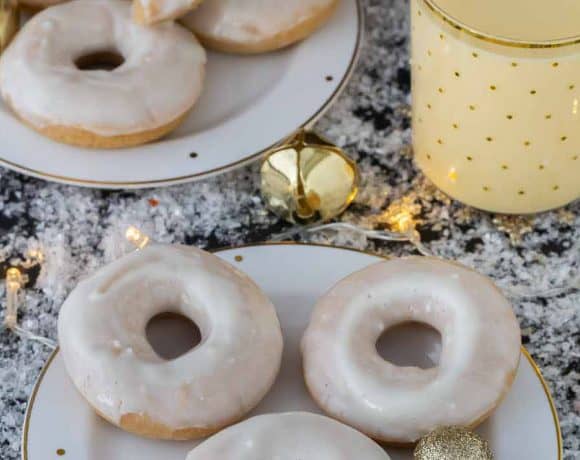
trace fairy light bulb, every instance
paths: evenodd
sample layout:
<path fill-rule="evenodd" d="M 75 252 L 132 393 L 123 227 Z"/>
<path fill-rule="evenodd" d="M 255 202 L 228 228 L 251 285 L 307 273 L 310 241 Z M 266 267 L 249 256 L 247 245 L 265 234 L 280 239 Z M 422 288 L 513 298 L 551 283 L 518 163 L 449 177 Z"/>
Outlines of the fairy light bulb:
<path fill-rule="evenodd" d="M 419 214 L 421 210 L 420 206 L 413 197 L 403 197 L 403 198 L 392 203 L 389 206 L 378 219 L 378 222 L 387 224 L 391 231 L 400 234 L 407 236 L 413 236 L 413 240 L 417 238 L 416 232 L 416 228 L 419 222 L 416 218 Z"/>
<path fill-rule="evenodd" d="M 44 262 L 45 257 L 43 251 L 40 249 L 30 249 L 27 253 L 27 259 L 36 264 L 40 264 Z"/>
<path fill-rule="evenodd" d="M 408 210 L 404 209 L 394 216 L 393 215 L 391 226 L 393 230 L 399 233 L 406 234 L 415 229 L 415 222 L 411 213 Z"/>
<path fill-rule="evenodd" d="M 142 249 L 148 244 L 150 240 L 149 236 L 144 233 L 134 226 L 129 226 L 126 230 L 125 235 L 126 239 L 136 247 L 137 250 Z"/>
<path fill-rule="evenodd" d="M 16 327 L 17 323 L 17 317 L 20 300 L 20 293 L 24 283 L 24 278 L 19 269 L 15 267 L 12 267 L 7 270 L 5 282 L 6 284 L 7 308 L 6 315 L 4 321 L 5 325 L 10 328 Z"/>

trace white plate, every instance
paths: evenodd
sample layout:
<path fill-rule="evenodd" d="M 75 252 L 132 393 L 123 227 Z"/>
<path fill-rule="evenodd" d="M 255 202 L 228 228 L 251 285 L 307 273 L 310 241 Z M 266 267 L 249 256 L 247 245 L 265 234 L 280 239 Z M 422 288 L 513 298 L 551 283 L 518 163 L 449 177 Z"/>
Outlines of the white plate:
<path fill-rule="evenodd" d="M 326 110 L 346 84 L 354 68 L 361 43 L 363 14 L 358 0 L 341 0 L 339 9 L 322 29 L 301 43 L 282 51 L 255 56 L 237 56 L 209 52 L 206 83 L 201 99 L 183 125 L 165 139 L 144 146 L 118 150 L 97 150 L 83 149 L 56 143 L 36 133 L 22 124 L 0 103 L 0 164 L 22 173 L 54 181 L 90 187 L 109 188 L 140 188 L 186 182 L 230 169 L 253 159 L 300 127 L 310 125 Z"/>
<path fill-rule="evenodd" d="M 314 302 L 337 281 L 353 272 L 380 260 L 377 256 L 347 249 L 304 245 L 261 245 L 220 251 L 219 255 L 244 270 L 265 290 L 276 306 L 284 334 L 284 353 L 281 373 L 274 387 L 253 414 L 301 410 L 319 412 L 306 391 L 302 376 L 299 342 L 308 322 Z M 55 352 L 42 372 L 31 397 L 25 421 L 23 437 L 23 460 L 44 460 L 57 457 L 57 449 L 65 449 L 64 459 L 85 460 L 182 460 L 196 442 L 167 442 L 148 440 L 125 433 L 104 421 L 96 415 L 74 389 L 65 372 L 60 354 Z M 478 430 L 491 444 L 498 460 L 561 460 L 561 437 L 554 407 L 544 381 L 530 356 L 524 350 L 516 380 L 508 396 L 487 422 Z M 403 449 L 387 449 L 394 460 L 412 460 L 412 451 Z M 413 338 L 409 337 L 405 348 L 412 346 Z"/>

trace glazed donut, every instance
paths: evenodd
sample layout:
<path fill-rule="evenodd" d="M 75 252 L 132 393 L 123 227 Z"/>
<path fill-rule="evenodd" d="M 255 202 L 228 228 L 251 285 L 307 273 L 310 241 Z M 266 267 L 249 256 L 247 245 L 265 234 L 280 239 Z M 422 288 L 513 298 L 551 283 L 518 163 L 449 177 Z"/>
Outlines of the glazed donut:
<path fill-rule="evenodd" d="M 520 329 L 509 302 L 488 278 L 460 265 L 433 258 L 416 257 L 386 261 L 366 268 L 342 280 L 319 300 L 302 341 L 303 364 L 306 383 L 313 398 L 325 412 L 380 441 L 397 444 L 410 444 L 439 426 L 461 426 L 473 428 L 489 416 L 510 388 L 516 373 L 520 356 Z M 408 322 L 426 323 L 441 333 L 442 350 L 438 367 L 430 369 L 395 366 L 381 357 L 376 348 L 377 341 L 386 329 Z"/>
<path fill-rule="evenodd" d="M 0 92 L 5 101 L 24 122 L 41 133 L 57 141 L 86 147 L 103 148 L 118 148 L 141 144 L 159 138 L 174 129 L 185 117 L 196 101 L 201 91 L 206 59 L 205 52 L 189 31 L 171 22 L 150 28 L 134 24 L 130 17 L 130 4 L 122 0 L 77 0 L 46 9 L 32 18 L 19 33 L 0 59 Z M 111 71 L 90 69 L 99 62 L 119 66 Z"/>
<path fill-rule="evenodd" d="M 309 36 L 327 20 L 338 4 L 338 0 L 208 0 L 182 19 L 183 24 L 192 30 L 206 47 L 221 51 L 244 54 L 267 52 L 288 46 Z"/>
<path fill-rule="evenodd" d="M 220 432 L 191 451 L 186 460 L 263 460 L 267 459 L 286 460 L 319 460 L 323 459 L 344 460 L 390 460 L 385 451 L 369 438 L 347 426 L 330 418 L 306 412 L 291 412 L 256 416 Z"/>
<path fill-rule="evenodd" d="M 163 21 L 177 18 L 194 9 L 200 4 L 202 0 L 133 0 L 133 17 L 135 21 L 140 24 L 151 25 Z"/>
<path fill-rule="evenodd" d="M 274 307 L 261 290 L 245 275 L 218 257 L 190 247 L 157 245 L 132 253 L 101 269 L 78 285 L 63 304 L 58 321 L 59 342 L 67 371 L 75 386 L 97 413 L 110 422 L 129 432 L 150 438 L 181 440 L 206 436 L 238 420 L 263 398 L 275 380 L 281 363 L 282 347 L 281 330 Z M 148 321 L 156 315 L 168 311 L 181 314 L 191 319 L 199 327 L 202 339 L 198 346 L 172 361 L 159 357 L 146 339 L 145 332 Z"/>

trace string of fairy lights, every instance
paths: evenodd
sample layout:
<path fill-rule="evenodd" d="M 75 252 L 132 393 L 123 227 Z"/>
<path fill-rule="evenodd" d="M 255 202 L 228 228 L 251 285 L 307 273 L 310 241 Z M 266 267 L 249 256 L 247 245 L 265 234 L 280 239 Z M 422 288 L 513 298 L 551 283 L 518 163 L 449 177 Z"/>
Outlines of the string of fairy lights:
<path fill-rule="evenodd" d="M 13 266 L 7 269 L 5 277 L 6 305 L 6 309 L 3 324 L 4 328 L 23 338 L 40 343 L 52 350 L 56 349 L 57 343 L 50 339 L 36 334 L 18 325 L 18 313 L 24 302 L 24 292 L 28 277 L 20 268 Z M 134 226 L 129 226 L 125 232 L 125 239 L 132 244 L 135 250 L 140 250 L 149 244 L 150 240 L 149 236 Z M 37 249 L 28 252 L 27 259 L 24 265 L 29 266 L 35 262 L 41 264 L 44 258 L 42 251 Z"/>
<path fill-rule="evenodd" d="M 401 232 L 402 233 L 383 230 L 375 230 L 363 228 L 349 223 L 338 222 L 327 224 L 298 227 L 277 235 L 272 239 L 275 241 L 284 241 L 300 234 L 315 233 L 323 231 L 337 231 L 346 230 L 372 240 L 376 240 L 390 242 L 404 242 L 412 244 L 419 253 L 424 256 L 443 258 L 430 250 L 422 243 L 419 232 L 413 227 Z M 569 282 L 559 286 L 546 289 L 534 289 L 524 286 L 506 286 L 501 288 L 504 294 L 514 300 L 519 301 L 531 300 L 539 298 L 543 298 L 547 299 L 563 295 L 576 290 L 580 290 L 580 274 Z"/>
<path fill-rule="evenodd" d="M 344 222 L 298 226 L 274 236 L 271 241 L 287 241 L 298 235 L 303 234 L 331 231 L 347 231 L 362 235 L 368 239 L 399 243 L 407 243 L 413 245 L 417 252 L 423 256 L 438 257 L 422 243 L 420 234 L 417 229 L 417 223 L 412 213 L 403 207 L 399 207 L 396 212 L 391 214 L 388 219 L 391 230 L 377 230 L 364 228 Z M 35 334 L 18 325 L 18 313 L 24 302 L 24 291 L 28 281 L 27 276 L 20 267 L 12 266 L 7 269 L 5 276 L 6 306 L 3 324 L 4 328 L 25 339 L 38 342 L 51 349 L 55 349 L 58 345 L 55 341 Z M 515 286 L 504 288 L 504 293 L 515 300 L 527 300 L 540 297 L 549 298 L 580 289 L 580 275 L 568 283 L 562 286 L 540 291 L 535 291 L 525 287 Z M 131 225 L 124 232 L 125 239 L 133 246 L 134 250 L 142 249 L 151 243 L 151 238 L 144 232 L 135 226 Z M 22 264 L 22 268 L 28 268 L 37 264 L 42 264 L 44 256 L 40 248 L 28 252 L 26 261 Z"/>

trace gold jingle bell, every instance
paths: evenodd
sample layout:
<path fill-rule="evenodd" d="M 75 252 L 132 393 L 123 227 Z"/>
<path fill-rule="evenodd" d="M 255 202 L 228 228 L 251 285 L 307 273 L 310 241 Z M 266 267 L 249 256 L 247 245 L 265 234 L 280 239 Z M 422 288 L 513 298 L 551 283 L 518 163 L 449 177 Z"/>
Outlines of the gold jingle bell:
<path fill-rule="evenodd" d="M 417 445 L 414 452 L 414 460 L 493 460 L 494 456 L 487 442 L 477 434 L 461 427 L 443 427 L 435 430 L 422 438 Z"/>
<path fill-rule="evenodd" d="M 19 28 L 19 21 L 20 21 L 18 4 L 16 0 L 0 0 L 0 55 L 6 48 L 12 39 L 16 34 Z"/>
<path fill-rule="evenodd" d="M 292 223 L 303 223 L 326 221 L 342 213 L 353 201 L 358 191 L 359 173 L 356 164 L 339 148 L 312 132 L 300 130 L 282 145 L 268 153 L 261 166 L 261 191 L 267 207 L 282 218 Z"/>

